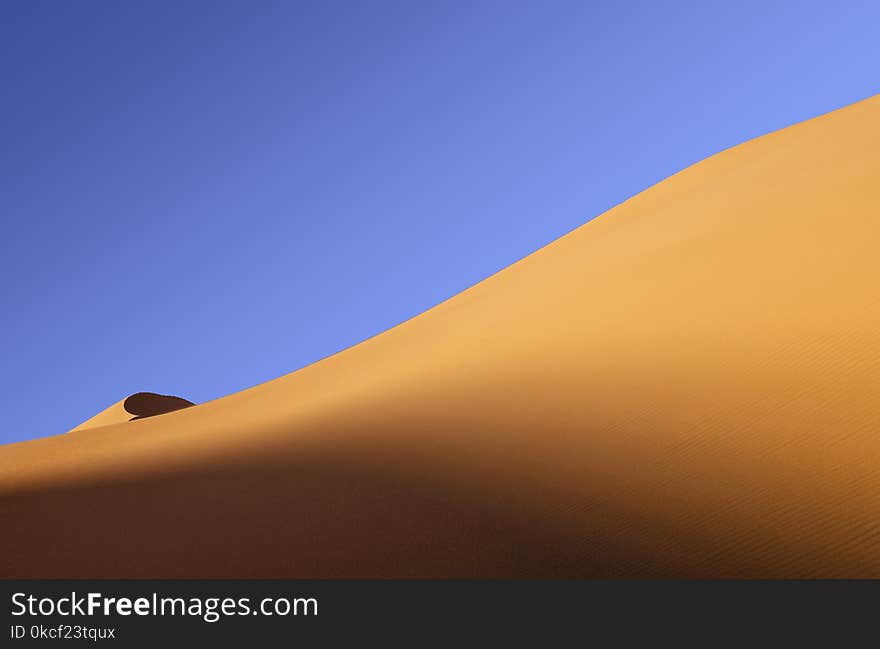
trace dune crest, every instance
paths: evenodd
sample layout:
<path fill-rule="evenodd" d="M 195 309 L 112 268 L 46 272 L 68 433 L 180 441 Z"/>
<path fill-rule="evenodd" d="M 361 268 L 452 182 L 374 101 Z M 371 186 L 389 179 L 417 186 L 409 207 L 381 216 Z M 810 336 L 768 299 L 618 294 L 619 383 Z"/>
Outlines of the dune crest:
<path fill-rule="evenodd" d="M 0 575 L 18 577 L 880 577 L 880 254 L 880 99 L 873 98 L 724 151 L 674 175 L 528 257 L 421 315 L 330 358 L 249 390 L 137 423 L 111 425 L 0 448 Z"/>
<path fill-rule="evenodd" d="M 179 397 L 148 392 L 137 392 L 118 402 L 67 432 L 75 432 L 87 429 L 126 422 L 171 412 L 194 405 L 191 401 Z"/>

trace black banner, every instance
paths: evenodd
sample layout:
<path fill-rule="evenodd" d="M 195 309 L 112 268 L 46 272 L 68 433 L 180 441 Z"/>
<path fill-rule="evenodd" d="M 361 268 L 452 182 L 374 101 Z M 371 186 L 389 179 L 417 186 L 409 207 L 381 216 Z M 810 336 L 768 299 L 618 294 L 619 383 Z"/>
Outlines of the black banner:
<path fill-rule="evenodd" d="M 714 639 L 733 636 L 746 640 L 764 639 L 770 630 L 783 638 L 827 632 L 835 643 L 857 629 L 871 629 L 880 597 L 880 581 L 476 581 L 139 580 L 1 581 L 5 624 L 0 645 L 14 647 L 38 642 L 66 646 L 72 642 L 122 647 L 164 644 L 254 642 L 316 643 L 321 646 L 355 642 L 417 644 L 429 639 L 468 647 L 479 636 L 497 641 L 528 641 L 544 647 L 612 638 L 619 643 L 631 639 Z"/>

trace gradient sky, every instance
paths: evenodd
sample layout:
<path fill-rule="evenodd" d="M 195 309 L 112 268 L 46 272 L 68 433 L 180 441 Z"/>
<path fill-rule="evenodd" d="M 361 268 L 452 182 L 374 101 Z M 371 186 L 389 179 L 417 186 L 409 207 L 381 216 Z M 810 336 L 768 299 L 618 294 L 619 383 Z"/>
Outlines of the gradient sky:
<path fill-rule="evenodd" d="M 674 172 L 731 145 L 880 92 L 880 2 L 552 2 L 62 2 L 6 0 L 0 4 L 0 207 L 2 215 L 2 410 L 0 444 L 63 432 L 132 392 L 145 389 L 205 401 L 281 376 L 389 328 L 464 289 Z"/>

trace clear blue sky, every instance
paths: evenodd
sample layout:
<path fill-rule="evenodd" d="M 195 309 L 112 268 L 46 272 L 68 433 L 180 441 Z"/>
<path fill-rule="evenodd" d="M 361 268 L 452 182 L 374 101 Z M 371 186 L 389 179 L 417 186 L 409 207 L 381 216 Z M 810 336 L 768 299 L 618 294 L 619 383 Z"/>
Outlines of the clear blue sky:
<path fill-rule="evenodd" d="M 728 146 L 880 92 L 880 3 L 874 1 L 602 2 L 133 2 L 3 1 L 0 5 L 0 187 L 2 294 L 0 443 L 60 433 L 133 391 L 150 390 L 205 401 L 278 377 L 362 340 L 433 306 L 674 172 Z"/>

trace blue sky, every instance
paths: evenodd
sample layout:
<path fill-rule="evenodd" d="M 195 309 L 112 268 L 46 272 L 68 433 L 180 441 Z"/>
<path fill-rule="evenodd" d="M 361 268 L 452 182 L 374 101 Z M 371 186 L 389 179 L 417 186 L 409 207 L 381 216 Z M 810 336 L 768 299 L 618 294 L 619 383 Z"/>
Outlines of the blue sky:
<path fill-rule="evenodd" d="M 363 340 L 440 302 L 691 163 L 748 139 L 880 92 L 880 2 L 479 2 L 52 2 L 40 0 L 0 2 L 0 265 L 2 276 L 0 444 L 60 433 L 133 391 L 150 390 L 205 401 L 275 378 Z"/>

